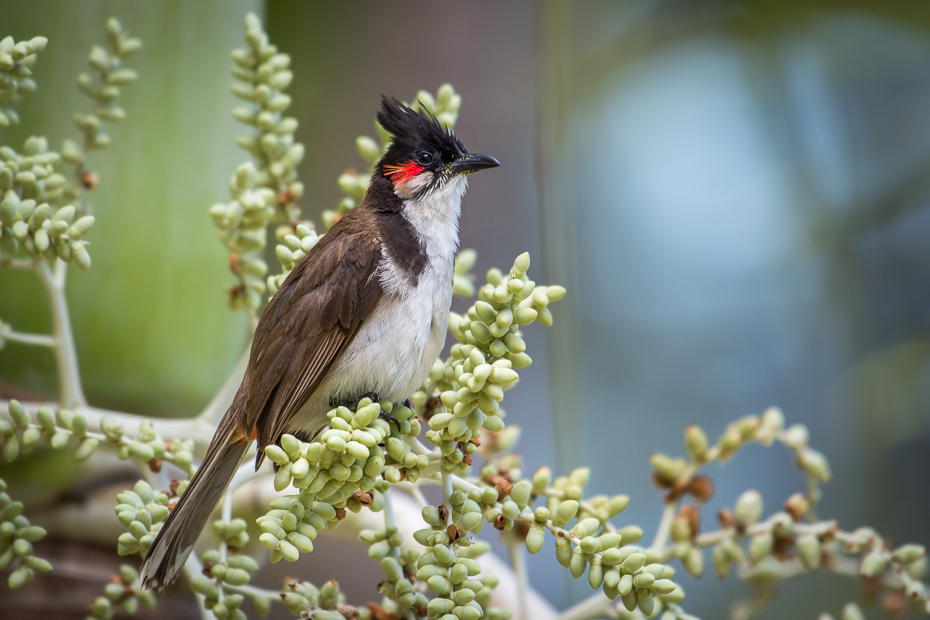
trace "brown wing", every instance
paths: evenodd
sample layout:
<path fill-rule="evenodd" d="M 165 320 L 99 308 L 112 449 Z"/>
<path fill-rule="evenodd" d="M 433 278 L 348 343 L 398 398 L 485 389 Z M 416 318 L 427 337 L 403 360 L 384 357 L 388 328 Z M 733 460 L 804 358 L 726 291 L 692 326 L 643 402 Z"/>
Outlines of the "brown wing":
<path fill-rule="evenodd" d="M 327 233 L 289 275 L 269 303 L 258 324 L 245 377 L 232 407 L 249 438 L 254 431 L 261 447 L 277 441 L 291 418 L 311 396 L 334 362 L 351 342 L 381 296 L 382 290 L 376 272 L 381 256 L 381 245 L 375 232 L 351 212 L 340 224 Z M 259 463 L 264 452 L 259 450 Z"/>

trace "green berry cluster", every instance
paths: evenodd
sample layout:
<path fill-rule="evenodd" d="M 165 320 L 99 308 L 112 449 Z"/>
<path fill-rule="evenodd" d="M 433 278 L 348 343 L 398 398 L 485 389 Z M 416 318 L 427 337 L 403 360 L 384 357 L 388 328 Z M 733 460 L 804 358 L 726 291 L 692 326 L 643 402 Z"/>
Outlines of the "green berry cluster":
<path fill-rule="evenodd" d="M 481 618 L 494 618 L 503 620 L 510 617 L 509 611 L 488 607 L 498 580 L 492 576 L 478 578 L 482 568 L 476 559 L 491 549 L 488 543 L 474 539 L 468 534 L 482 530 L 483 520 L 480 504 L 460 490 L 450 495 L 451 516 L 446 506 L 425 506 L 422 511 L 422 517 L 429 527 L 414 532 L 414 539 L 427 550 L 416 561 L 415 574 L 418 579 L 426 583 L 435 596 L 428 604 L 427 610 L 430 617 Z"/>
<path fill-rule="evenodd" d="M 8 584 L 11 589 L 16 589 L 31 581 L 35 572 L 50 572 L 53 568 L 48 561 L 33 555 L 32 543 L 41 539 L 47 534 L 43 528 L 31 525 L 28 519 L 23 514 L 24 505 L 20 502 L 12 500 L 6 492 L 7 486 L 4 480 L 0 478 L 0 571 L 6 570 L 18 561 L 18 567 L 10 573 Z"/>
<path fill-rule="evenodd" d="M 283 435 L 279 446 L 268 446 L 265 450 L 266 455 L 279 466 L 274 482 L 276 490 L 284 490 L 293 480 L 294 488 L 305 489 L 320 500 L 343 508 L 357 492 L 367 493 L 374 489 L 377 479 L 382 477 L 388 482 L 397 482 L 404 479 L 414 482 L 429 463 L 428 457 L 414 455 L 404 443 L 404 437 L 416 437 L 420 431 L 420 424 L 412 409 L 385 401 L 373 402 L 367 397 L 358 402 L 355 413 L 346 407 L 338 407 L 327 412 L 331 427 L 310 443 L 303 442 L 290 435 Z M 399 428 L 380 417 L 381 410 L 391 415 L 397 420 Z"/>
<path fill-rule="evenodd" d="M 93 46 L 88 60 L 98 76 L 95 80 L 85 73 L 78 77 L 78 87 L 96 102 L 92 113 L 75 115 L 74 121 L 84 138 L 83 147 L 72 141 L 65 141 L 60 154 L 49 149 L 45 137 L 27 138 L 21 154 L 7 146 L 0 147 L 0 266 L 9 261 L 21 248 L 26 255 L 74 263 L 85 271 L 90 268 L 91 260 L 83 237 L 95 223 L 81 199 L 81 191 L 97 186 L 97 175 L 86 169 L 86 151 L 107 147 L 111 138 L 103 131 L 104 122 L 122 120 L 126 113 L 115 103 L 121 87 L 136 80 L 135 71 L 121 67 L 122 60 L 132 55 L 142 45 L 138 39 L 128 37 L 117 20 L 111 19 L 107 24 L 109 51 L 100 46 Z M 16 44 L 8 37 L 0 42 L 0 104 L 15 100 L 18 93 L 34 91 L 36 85 L 28 76 L 37 54 L 48 43 L 42 36 Z M 0 107 L 0 128 L 19 121 L 12 109 Z M 74 166 L 76 181 L 70 181 L 54 168 L 61 160 Z"/>
<path fill-rule="evenodd" d="M 930 602 L 926 585 L 921 580 L 926 579 L 928 567 L 926 550 L 922 545 L 907 544 L 894 548 L 871 528 L 864 527 L 851 532 L 843 532 L 832 522 L 802 523 L 802 519 L 809 500 L 798 493 L 786 502 L 784 511 L 776 513 L 764 521 L 760 519 L 763 508 L 761 498 L 757 491 L 748 491 L 740 496 L 732 513 L 725 510 L 723 514 L 732 515 L 725 524 L 720 541 L 715 545 L 712 558 L 715 571 L 722 580 L 729 575 L 733 566 L 738 566 L 756 587 L 774 586 L 788 577 L 834 565 L 844 556 L 857 558 L 859 576 L 898 594 L 915 613 L 930 613 Z M 684 567 L 694 574 L 690 553 L 683 561 Z M 859 609 L 847 606 L 843 618 Z M 678 556 L 682 542 L 674 546 L 674 554 Z M 749 540 L 746 550 L 739 543 L 744 540 Z"/>
<path fill-rule="evenodd" d="M 150 420 L 142 419 L 137 437 L 132 437 L 126 434 L 122 425 L 110 416 L 104 416 L 99 423 L 105 441 L 116 450 L 117 457 L 123 460 L 134 459 L 147 464 L 154 471 L 159 471 L 163 462 L 169 462 L 189 474 L 193 475 L 193 455 L 194 443 L 192 439 L 167 442 L 156 432 Z"/>
<path fill-rule="evenodd" d="M 76 209 L 72 204 L 56 208 L 49 205 L 61 196 L 66 184 L 65 178 L 53 169 L 60 158 L 59 154 L 49 150 L 45 138 L 31 137 L 26 141 L 22 156 L 9 147 L 0 147 L 0 246 L 0 261 L 11 258 L 21 248 L 29 256 L 52 260 L 59 258 L 66 262 L 73 262 L 85 271 L 89 269 L 91 261 L 82 238 L 94 224 L 94 216 L 86 215 L 76 218 Z"/>
<path fill-rule="evenodd" d="M 455 259 L 454 264 L 453 295 L 466 298 L 474 297 L 475 291 L 475 287 L 473 282 L 469 273 L 477 259 L 477 252 L 473 249 L 463 249 L 458 252 Z"/>
<path fill-rule="evenodd" d="M 266 244 L 267 226 L 272 222 L 284 222 L 281 237 L 292 232 L 301 216 L 297 201 L 303 195 L 303 185 L 297 179 L 296 167 L 304 157 L 304 145 L 293 140 L 298 124 L 296 118 L 283 116 L 292 99 L 284 92 L 293 80 L 289 55 L 278 52 L 275 46 L 270 44 L 257 16 L 250 12 L 245 19 L 247 47 L 232 52 L 234 81 L 231 88 L 234 95 L 250 104 L 234 108 L 233 115 L 238 121 L 256 129 L 254 133 L 239 136 L 236 142 L 258 162 L 257 166 L 250 163 L 240 166 L 231 183 L 232 203 L 211 206 L 210 212 L 224 245 L 231 254 L 230 267 L 239 282 L 227 288 L 232 309 L 246 309 L 253 311 L 259 307 L 265 290 L 264 278 L 267 273 L 267 265 L 259 256 Z"/>
<path fill-rule="evenodd" d="M 116 18 L 110 18 L 106 23 L 107 47 L 96 45 L 91 48 L 88 61 L 94 73 L 94 77 L 84 72 L 78 76 L 77 83 L 80 90 L 94 101 L 94 110 L 89 114 L 74 114 L 75 124 L 83 136 L 82 146 L 72 141 L 65 141 L 62 147 L 62 158 L 74 167 L 75 174 L 82 186 L 72 185 L 65 188 L 65 199 L 77 203 L 82 189 L 92 189 L 96 184 L 96 177 L 86 167 L 86 151 L 103 149 L 110 144 L 110 136 L 104 132 L 104 122 L 117 122 L 125 119 L 125 112 L 116 102 L 123 86 L 136 81 L 137 75 L 135 71 L 122 65 L 123 61 L 140 49 L 142 44 L 138 38 L 130 37 Z"/>
<path fill-rule="evenodd" d="M 80 463 L 88 458 L 99 445 L 100 436 L 87 430 L 87 421 L 83 414 L 64 409 L 53 412 L 50 407 L 43 405 L 37 410 L 35 423 L 19 401 L 12 400 L 9 405 L 10 421 L 0 419 L 0 438 L 4 459 L 9 462 L 13 461 L 21 454 L 27 454 L 40 445 L 46 445 L 56 450 L 63 449 L 70 444 L 74 445 L 73 458 Z"/>
<path fill-rule="evenodd" d="M 497 577 L 490 576 L 475 578 L 480 571 L 480 565 L 473 559 L 454 552 L 444 545 L 434 545 L 428 552 L 421 555 L 417 565 L 417 577 L 425 580 L 429 588 L 436 596 L 427 603 L 427 614 L 432 618 L 467 620 L 477 620 L 481 618 L 492 620 L 507 620 L 511 615 L 508 610 L 489 607 L 494 588 L 498 582 Z"/>
<path fill-rule="evenodd" d="M 281 243 L 276 246 L 276 255 L 282 266 L 282 273 L 268 277 L 267 286 L 270 294 L 274 294 L 297 263 L 315 246 L 319 239 L 314 226 L 311 222 L 303 222 L 295 227 L 294 234 L 287 232 L 284 236 Z"/>
<path fill-rule="evenodd" d="M 385 580 L 379 586 L 379 591 L 384 597 L 381 606 L 385 612 L 399 618 L 424 615 L 427 603 L 427 599 L 424 593 L 416 589 L 410 576 L 416 571 L 416 564 L 421 554 L 415 549 L 400 550 L 403 538 L 397 527 L 392 524 L 380 530 L 362 530 L 359 534 L 359 541 L 369 545 L 368 554 L 371 559 L 379 561 Z"/>
<path fill-rule="evenodd" d="M 203 571 L 204 575 L 196 578 L 193 583 L 194 590 L 205 597 L 204 606 L 212 611 L 216 618 L 238 620 L 246 620 L 247 616 L 241 608 L 245 596 L 235 591 L 231 592 L 224 591 L 247 585 L 251 577 L 259 568 L 258 563 L 248 555 L 238 554 L 229 554 L 225 561 L 219 551 L 212 549 L 202 553 Z M 214 529 L 229 545 L 229 541 L 238 542 L 245 536 L 244 541 L 249 538 L 244 534 L 246 525 L 242 519 L 235 519 L 227 523 L 218 520 L 214 525 Z M 252 602 L 260 609 L 267 608 L 268 600 L 264 597 L 254 597 Z M 256 604 L 255 599 L 261 601 Z"/>
<path fill-rule="evenodd" d="M 230 188 L 232 200 L 229 204 L 217 204 L 212 206 L 209 211 L 222 242 L 233 258 L 230 263 L 231 269 L 240 282 L 236 285 L 227 287 L 230 306 L 234 309 L 257 308 L 261 303 L 265 288 L 262 278 L 267 271 L 267 264 L 259 256 L 266 243 L 267 232 L 266 227 L 274 213 L 275 194 L 271 189 L 256 185 L 257 170 L 252 163 L 241 164 L 231 179 Z"/>
<path fill-rule="evenodd" d="M 660 551 L 634 545 L 641 535 L 641 530 L 635 526 L 618 531 L 602 530 L 603 523 L 593 517 L 581 518 L 577 513 L 578 502 L 567 500 L 561 503 L 551 519 L 551 525 L 557 528 L 566 521 L 577 517 L 577 523 L 570 531 L 556 530 L 556 556 L 560 564 L 570 569 L 572 576 L 578 580 L 587 570 L 589 585 L 595 589 L 603 588 L 604 593 L 612 600 L 620 598 L 627 611 L 633 611 L 638 607 L 646 617 L 655 617 L 661 609 L 670 610 L 684 599 L 684 591 L 671 580 L 675 574 L 674 568 L 662 564 Z M 538 509 L 534 514 L 538 522 L 547 514 Z"/>
<path fill-rule="evenodd" d="M 64 199 L 63 191 L 67 181 L 63 175 L 55 171 L 55 166 L 62 158 L 57 152 L 49 150 L 47 140 L 43 137 L 30 136 L 25 142 L 21 154 L 7 146 L 0 147 L 0 190 L 4 191 L 4 205 L 2 213 L 6 224 L 20 210 L 19 198 L 32 199 L 32 209 L 36 209 L 36 203 L 51 202 L 54 206 L 62 203 Z M 32 216 L 32 210 L 25 213 L 19 213 L 21 219 L 27 219 Z"/>
<path fill-rule="evenodd" d="M 145 481 L 139 480 L 132 490 L 120 493 L 117 498 L 119 502 L 115 509 L 120 522 L 130 530 L 118 537 L 118 553 L 122 556 L 141 552 L 143 557 L 153 542 L 164 521 L 168 517 L 170 510 L 168 506 L 175 496 L 182 494 L 189 482 L 183 480 L 174 492 L 157 492 Z"/>
<path fill-rule="evenodd" d="M 796 466 L 808 477 L 808 488 L 812 498 L 806 509 L 812 512 L 819 495 L 819 485 L 832 479 L 829 463 L 822 453 L 808 446 L 809 432 L 803 424 L 796 424 L 786 428 L 784 415 L 779 408 L 770 408 L 760 416 L 754 415 L 746 416 L 730 424 L 715 444 L 711 444 L 705 431 L 694 423 L 685 428 L 684 441 L 689 458 L 672 457 L 661 453 L 655 453 L 649 458 L 654 471 L 654 480 L 661 488 L 668 489 L 670 499 L 675 499 L 685 493 L 691 493 L 701 503 L 707 501 L 695 484 L 701 478 L 695 475 L 700 467 L 712 462 L 724 463 L 735 456 L 747 443 L 757 442 L 768 447 L 777 441 L 794 453 Z"/>
<path fill-rule="evenodd" d="M 921 545 L 907 544 L 892 549 L 886 540 L 871 528 L 863 527 L 849 533 L 841 532 L 833 522 L 805 524 L 801 521 L 807 510 L 810 499 L 800 494 L 793 495 L 785 504 L 784 511 L 776 513 L 762 522 L 763 506 L 762 495 L 753 489 L 742 494 L 735 504 L 732 521 L 727 521 L 725 531 L 728 535 L 715 545 L 713 553 L 713 566 L 721 580 L 730 574 L 732 566 L 751 567 L 758 573 L 770 572 L 769 576 L 777 576 L 774 553 L 776 546 L 782 557 L 792 551 L 804 569 L 812 572 L 842 554 L 860 556 L 859 573 L 865 579 L 879 578 L 889 574 L 899 575 L 903 583 L 903 590 L 907 598 L 921 608 L 928 604 L 926 587 L 920 580 L 927 576 L 927 550 Z M 677 536 L 673 526 L 673 539 L 687 540 L 686 532 Z M 749 539 L 748 547 L 745 551 L 738 541 Z"/>
<path fill-rule="evenodd" d="M 247 48 L 232 51 L 233 66 L 232 73 L 236 79 L 231 88 L 234 95 L 252 105 L 235 108 L 233 115 L 239 122 L 257 128 L 257 133 L 240 136 L 236 142 L 260 163 L 256 183 L 279 192 L 291 192 L 289 199 L 276 205 L 276 221 L 291 221 L 298 214 L 293 203 L 303 193 L 303 186 L 296 178 L 296 167 L 304 156 L 304 145 L 295 142 L 293 137 L 298 125 L 296 118 L 283 116 L 292 99 L 284 92 L 292 82 L 293 74 L 289 69 L 291 56 L 278 52 L 276 46 L 270 44 L 258 17 L 251 12 L 245 19 Z"/>
<path fill-rule="evenodd" d="M 564 296 L 565 289 L 558 286 L 538 286 L 525 276 L 531 262 L 529 255 L 525 253 L 517 257 L 507 277 L 495 268 L 487 273 L 487 282 L 478 292 L 478 299 L 463 317 L 452 312 L 449 330 L 460 343 L 453 346 L 448 361 L 435 363 L 424 386 L 412 399 L 417 408 L 425 412 L 429 394 L 439 390 L 441 406 L 432 409 L 426 438 L 439 447 L 443 455 L 443 466 L 446 471 L 464 472 L 475 449 L 471 441 L 479 436 L 481 427 L 494 433 L 504 430 L 503 413 L 499 406 L 505 392 L 517 384 L 519 376 L 516 370 L 527 367 L 532 360 L 525 352 L 526 346 L 519 328 L 535 321 L 551 326 L 552 316 L 547 304 Z"/>
<path fill-rule="evenodd" d="M 502 485 L 496 477 L 492 477 L 489 464 L 482 473 L 482 479 L 495 481 L 504 493 L 502 500 L 485 510 L 485 518 L 500 530 L 516 530 L 513 523 L 522 521 L 526 547 L 531 554 L 537 553 L 544 547 L 546 530 L 554 534 L 556 559 L 577 579 L 587 573 L 589 585 L 594 589 L 603 589 L 604 594 L 612 600 L 620 598 L 624 607 L 631 612 L 638 608 L 647 617 L 654 617 L 664 609 L 672 619 L 679 613 L 677 606 L 684 598 L 684 591 L 672 581 L 675 571 L 662 563 L 661 552 L 635 545 L 643 535 L 641 528 L 632 524 L 617 530 L 609 521 L 628 507 L 629 497 L 624 495 L 583 497 L 583 491 L 590 478 L 590 469 L 578 468 L 569 475 L 552 480 L 549 468 L 541 468 L 529 479 L 520 480 L 511 486 Z M 547 497 L 546 506 L 533 507 L 537 497 Z M 573 522 L 571 529 L 565 529 Z"/>
<path fill-rule="evenodd" d="M 20 95 L 34 92 L 37 84 L 31 79 L 32 71 L 37 55 L 46 47 L 48 40 L 44 37 L 35 37 L 27 41 L 16 42 L 10 35 L 0 41 L 0 128 L 8 127 L 19 122 L 18 114 L 11 108 L 5 105 L 19 100 Z"/>
<path fill-rule="evenodd" d="M 404 437 L 415 437 L 420 431 L 420 424 L 412 409 L 385 401 L 378 403 L 365 398 L 358 403 L 355 413 L 343 406 L 329 411 L 330 427 L 309 444 L 287 434 L 282 437 L 280 444 L 266 447 L 265 453 L 278 467 L 274 482 L 276 490 L 280 491 L 292 484 L 301 493 L 277 498 L 271 504 L 272 510 L 257 520 L 263 532 L 260 542 L 270 550 L 273 563 L 279 560 L 296 561 L 301 553 L 312 552 L 312 541 L 323 527 L 335 528 L 348 510 L 356 513 L 364 506 L 378 512 L 386 505 L 384 495 L 390 484 L 401 480 L 416 481 L 429 463 L 427 456 L 417 456 L 405 445 Z M 380 418 L 382 409 L 394 416 L 400 428 Z"/>
<path fill-rule="evenodd" d="M 246 530 L 247 525 L 244 519 L 239 518 L 235 518 L 228 521 L 216 520 L 213 525 L 214 532 L 228 547 L 237 549 L 241 548 L 247 544 L 249 540 L 249 536 Z"/>
<path fill-rule="evenodd" d="M 104 416 L 100 423 L 102 433 L 88 431 L 88 423 L 83 413 L 60 409 L 55 412 L 47 405 L 39 406 L 34 423 L 19 401 L 14 400 L 9 403 L 10 422 L 0 418 L 0 441 L 4 457 L 9 462 L 18 457 L 20 453 L 28 453 L 41 444 L 57 450 L 73 445 L 73 458 L 78 462 L 86 461 L 101 444 L 115 448 L 118 458 L 125 460 L 132 458 L 145 464 L 154 470 L 160 469 L 162 461 L 171 463 L 190 474 L 193 470 L 193 440 L 176 440 L 168 444 L 155 432 L 150 420 L 142 419 L 137 437 L 131 437 L 125 433 L 122 425 L 109 416 Z"/>
<path fill-rule="evenodd" d="M 346 598 L 339 588 L 337 581 L 333 579 L 325 583 L 322 587 L 318 588 L 309 582 L 290 580 L 285 583 L 284 591 L 280 596 L 283 603 L 290 613 L 305 620 L 344 620 L 348 618 L 357 618 L 361 620 L 369 620 L 368 612 L 346 605 Z"/>
<path fill-rule="evenodd" d="M 151 610 L 156 609 L 156 601 L 155 596 L 151 591 L 143 589 L 139 582 L 136 569 L 132 566 L 124 564 L 119 567 L 119 573 L 104 587 L 104 596 L 97 597 L 90 606 L 85 620 L 110 620 L 118 611 L 119 607 L 129 615 L 134 615 L 138 610 L 140 605 L 146 609 Z"/>
<path fill-rule="evenodd" d="M 384 582 L 379 586 L 379 591 L 385 598 L 381 606 L 385 611 L 398 618 L 409 617 L 412 613 L 422 616 L 428 605 L 428 599 L 423 592 L 416 591 L 412 582 L 407 577 L 411 568 L 415 568 L 416 558 L 418 554 L 414 551 L 409 551 L 398 558 L 390 556 L 381 558 L 380 565 L 385 578 Z"/>
<path fill-rule="evenodd" d="M 864 579 L 873 580 L 885 593 L 916 612 L 930 613 L 930 601 L 924 582 L 928 567 L 926 551 L 921 545 L 906 545 L 894 548 L 871 528 L 861 528 L 851 532 L 841 531 L 833 521 L 815 521 L 814 510 L 820 495 L 820 485 L 832 479 L 830 468 L 824 455 L 810 447 L 808 429 L 800 424 L 786 426 L 783 412 L 771 407 L 760 416 L 750 415 L 730 424 L 716 443 L 711 444 L 705 431 L 693 424 L 686 428 L 684 438 L 688 459 L 654 453 L 650 458 L 656 484 L 667 492 L 667 505 L 674 507 L 686 493 L 692 495 L 698 504 L 706 502 L 714 490 L 709 477 L 696 475 L 701 467 L 712 462 L 725 463 L 750 441 L 768 446 L 778 442 L 791 450 L 797 466 L 808 479 L 807 494 L 797 493 L 788 498 L 782 510 L 763 520 L 764 508 L 762 495 L 754 489 L 741 493 L 732 508 L 724 508 L 718 514 L 721 530 L 701 535 L 699 506 L 683 506 L 670 524 L 671 546 L 661 551 L 663 560 L 678 559 L 691 575 L 699 578 L 706 567 L 702 547 L 713 546 L 712 565 L 718 576 L 725 580 L 737 566 L 741 576 L 755 587 L 773 589 L 783 580 L 796 575 L 852 563 Z M 851 603 L 843 611 L 843 619 L 861 619 L 862 611 Z"/>
<path fill-rule="evenodd" d="M 283 559 L 289 562 L 297 561 L 300 553 L 311 553 L 313 549 L 313 541 L 324 527 L 335 528 L 344 516 L 344 509 L 338 510 L 331 504 L 315 500 L 313 494 L 303 489 L 298 495 L 288 495 L 277 498 L 271 502 L 271 511 L 256 520 L 263 533 L 259 537 L 260 544 L 270 550 L 270 558 L 273 564 Z"/>
<path fill-rule="evenodd" d="M 334 210 L 323 210 L 322 219 L 326 230 L 330 229 L 336 221 L 360 203 L 366 193 L 375 166 L 386 151 L 392 138 L 376 121 L 375 128 L 379 140 L 366 136 L 359 136 L 356 141 L 357 150 L 369 166 L 368 172 L 360 173 L 350 168 L 336 179 L 340 190 L 344 195 Z M 424 90 L 418 91 L 411 107 L 416 110 L 424 109 L 433 114 L 444 127 L 453 128 L 456 122 L 461 104 L 461 98 L 450 84 L 444 84 L 438 89 L 436 97 Z"/>

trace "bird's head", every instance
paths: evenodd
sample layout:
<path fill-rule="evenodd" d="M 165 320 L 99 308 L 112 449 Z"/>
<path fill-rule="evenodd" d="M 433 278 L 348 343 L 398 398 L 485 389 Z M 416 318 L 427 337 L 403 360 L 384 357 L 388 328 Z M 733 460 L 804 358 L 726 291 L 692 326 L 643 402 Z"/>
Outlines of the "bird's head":
<path fill-rule="evenodd" d="M 382 107 L 376 118 L 382 127 L 393 136 L 392 143 L 378 164 L 375 172 L 391 182 L 397 195 L 405 200 L 419 200 L 457 180 L 463 180 L 469 173 L 501 165 L 496 159 L 487 155 L 470 153 L 450 129 L 444 128 L 433 115 L 425 111 L 413 109 L 395 99 L 382 96 Z"/>

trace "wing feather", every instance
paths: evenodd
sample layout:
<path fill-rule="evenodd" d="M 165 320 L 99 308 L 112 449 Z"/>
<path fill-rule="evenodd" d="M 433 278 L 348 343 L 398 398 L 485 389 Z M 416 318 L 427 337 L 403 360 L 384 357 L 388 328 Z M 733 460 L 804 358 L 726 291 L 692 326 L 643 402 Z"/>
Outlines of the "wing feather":
<path fill-rule="evenodd" d="M 275 443 L 288 427 L 288 423 L 312 395 L 336 360 L 352 341 L 382 295 L 377 269 L 381 258 L 381 244 L 376 233 L 351 211 L 338 225 L 328 232 L 291 272 L 264 312 L 255 333 L 248 369 L 236 398 L 243 414 L 242 424 L 250 435 L 256 432 L 260 447 Z"/>

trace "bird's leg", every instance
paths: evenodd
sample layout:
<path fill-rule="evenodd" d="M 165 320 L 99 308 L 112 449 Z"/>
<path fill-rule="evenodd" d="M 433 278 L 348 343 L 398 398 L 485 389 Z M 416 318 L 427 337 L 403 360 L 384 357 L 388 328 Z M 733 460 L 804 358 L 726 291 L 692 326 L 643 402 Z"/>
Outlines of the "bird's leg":
<path fill-rule="evenodd" d="M 400 429 L 400 425 L 398 420 L 392 415 L 383 409 L 380 410 L 379 417 L 380 417 L 389 423 L 393 422 L 399 431 Z"/>

